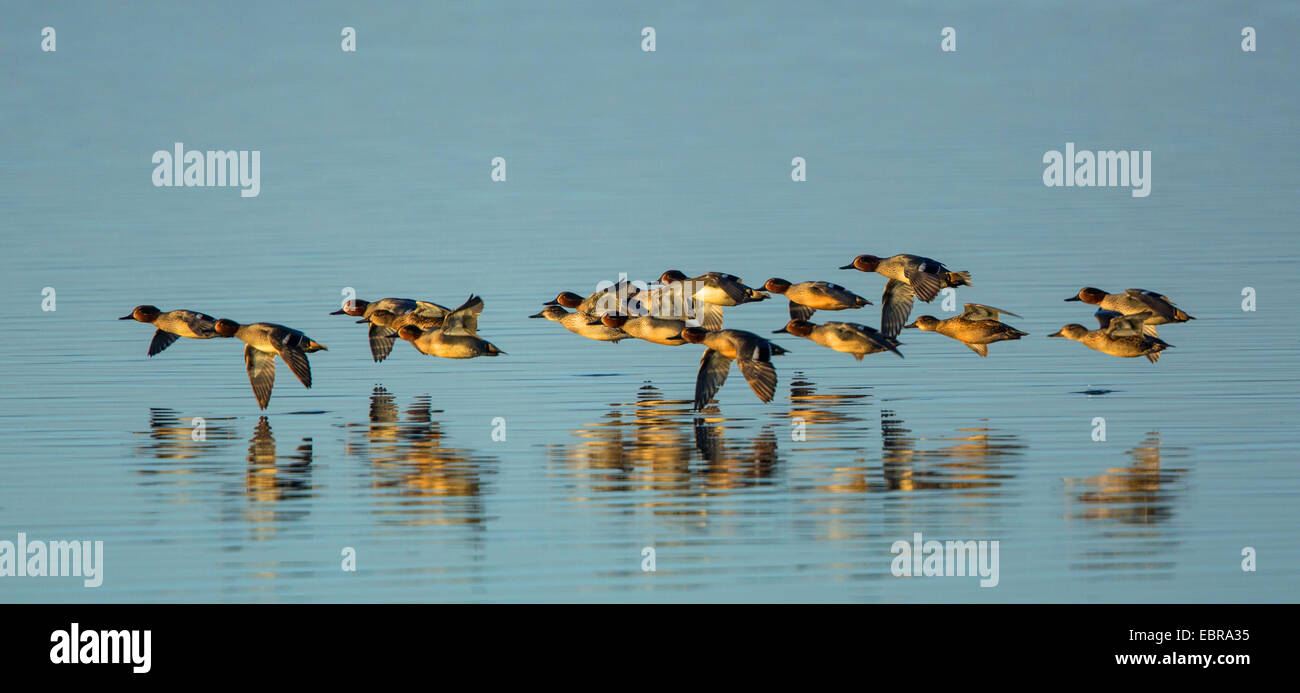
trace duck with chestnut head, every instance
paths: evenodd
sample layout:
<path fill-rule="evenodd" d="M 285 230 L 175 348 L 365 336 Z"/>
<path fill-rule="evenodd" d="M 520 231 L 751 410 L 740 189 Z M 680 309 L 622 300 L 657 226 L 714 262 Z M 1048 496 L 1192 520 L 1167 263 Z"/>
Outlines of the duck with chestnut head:
<path fill-rule="evenodd" d="M 706 330 L 721 330 L 723 319 L 722 308 L 766 300 L 771 295 L 748 286 L 737 276 L 719 272 L 709 272 L 696 277 L 689 277 L 679 270 L 666 270 L 660 277 L 661 291 L 674 296 L 680 295 L 680 303 L 687 305 L 686 318 L 694 318 Z"/>
<path fill-rule="evenodd" d="M 493 344 L 477 336 L 477 320 L 484 307 L 482 299 L 472 295 L 466 302 L 449 313 L 436 329 L 425 330 L 414 324 L 407 324 L 398 329 L 398 337 L 409 342 L 421 353 L 442 358 L 462 359 L 483 356 L 493 357 L 506 354 Z"/>
<path fill-rule="evenodd" d="M 274 323 L 260 323 L 242 324 L 224 318 L 216 321 L 214 328 L 219 337 L 237 338 L 245 343 L 244 357 L 250 382 L 260 408 L 267 408 L 275 380 L 275 356 L 282 358 L 298 380 L 308 389 L 312 386 L 311 370 L 306 354 L 327 350 L 325 346 L 309 338 L 301 331 Z"/>
<path fill-rule="evenodd" d="M 789 313 L 791 320 L 809 320 L 816 310 L 836 311 L 860 308 L 872 304 L 869 300 L 837 284 L 823 281 L 808 281 L 793 283 L 783 279 L 774 277 L 765 282 L 764 289 L 774 294 L 784 295 L 789 301 Z"/>
<path fill-rule="evenodd" d="M 586 338 L 598 341 L 618 342 L 631 336 L 620 329 L 607 326 L 589 314 L 580 312 L 570 312 L 560 305 L 549 305 L 540 312 L 528 317 L 536 319 L 544 319 L 559 323 L 569 331 Z"/>
<path fill-rule="evenodd" d="M 795 320 L 788 321 L 786 326 L 773 332 L 774 334 L 785 333 L 807 339 L 835 351 L 853 355 L 860 362 L 865 355 L 888 351 L 903 357 L 897 347 L 901 345 L 897 339 L 886 337 L 874 328 L 857 323 L 828 321 L 820 325 L 804 320 Z"/>
<path fill-rule="evenodd" d="M 1178 307 L 1167 297 L 1156 292 L 1133 288 L 1127 290 L 1123 293 L 1111 294 L 1094 287 L 1084 287 L 1074 296 L 1064 299 L 1066 302 L 1078 301 L 1097 306 L 1100 311 L 1110 311 L 1125 315 L 1149 312 L 1153 315 L 1143 322 L 1144 335 L 1158 336 L 1157 325 L 1181 323 L 1196 319 Z"/>
<path fill-rule="evenodd" d="M 152 305 L 141 305 L 134 308 L 128 315 L 120 317 L 119 320 L 133 320 L 154 326 L 156 329 L 146 354 L 151 357 L 161 352 L 181 337 L 196 339 L 209 339 L 219 336 L 215 330 L 216 319 L 204 313 L 182 309 L 163 311 Z"/>
<path fill-rule="evenodd" d="M 1173 346 L 1156 337 L 1143 333 L 1143 322 L 1154 315 L 1149 312 L 1129 315 L 1101 311 L 1097 317 L 1101 327 L 1096 330 L 1088 330 L 1084 325 L 1068 324 L 1048 337 L 1063 338 L 1078 342 L 1091 349 L 1120 358 L 1132 358 L 1144 356 L 1152 363 L 1158 362 L 1162 351 Z"/>
<path fill-rule="evenodd" d="M 346 315 L 361 318 L 358 322 L 370 324 L 368 336 L 372 357 L 375 362 L 382 362 L 390 354 L 396 338 L 398 327 L 390 327 L 382 321 L 371 320 L 376 312 L 384 311 L 393 315 L 415 314 L 421 318 L 432 320 L 442 320 L 450 309 L 432 302 L 403 298 L 393 298 L 389 297 L 371 301 L 360 299 L 352 299 L 345 302 L 340 310 L 332 311 L 331 315 Z"/>
<path fill-rule="evenodd" d="M 971 285 L 971 274 L 966 271 L 952 272 L 940 261 L 916 255 L 902 254 L 882 258 L 874 255 L 864 254 L 857 257 L 849 264 L 839 268 L 844 270 L 853 269 L 881 274 L 889 279 L 882 295 L 882 311 L 881 332 L 890 337 L 896 337 L 909 316 L 915 297 L 925 302 L 932 302 L 941 289 Z"/>
<path fill-rule="evenodd" d="M 686 343 L 681 334 L 687 326 L 686 321 L 670 318 L 661 318 L 648 315 L 642 316 L 631 316 L 624 314 L 605 314 L 599 321 L 603 326 L 613 329 L 618 329 L 637 339 L 667 346 L 679 346 Z"/>
<path fill-rule="evenodd" d="M 709 330 L 699 327 L 690 327 L 682 331 L 681 336 L 686 342 L 703 345 L 707 348 L 701 360 L 697 376 L 693 409 L 697 411 L 704 409 L 726 380 L 733 360 L 755 394 L 762 402 L 770 402 L 774 398 L 777 376 L 770 357 L 788 353 L 786 349 L 753 333 L 741 330 Z"/>

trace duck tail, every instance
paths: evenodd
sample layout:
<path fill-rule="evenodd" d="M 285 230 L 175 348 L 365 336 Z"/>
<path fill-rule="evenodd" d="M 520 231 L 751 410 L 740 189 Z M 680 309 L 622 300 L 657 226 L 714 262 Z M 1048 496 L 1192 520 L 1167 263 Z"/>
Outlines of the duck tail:
<path fill-rule="evenodd" d="M 1176 321 L 1180 322 L 1184 322 L 1196 319 L 1192 316 L 1180 309 L 1175 309 L 1175 317 Z"/>
<path fill-rule="evenodd" d="M 1157 363 L 1160 357 L 1160 352 L 1152 352 L 1145 355 L 1151 363 Z"/>
<path fill-rule="evenodd" d="M 789 351 L 781 346 L 771 342 L 771 351 L 772 355 L 783 355 L 789 353 Z"/>
<path fill-rule="evenodd" d="M 969 271 L 962 271 L 958 272 L 947 272 L 947 282 L 951 287 L 964 286 L 971 286 L 971 275 Z"/>
<path fill-rule="evenodd" d="M 315 340 L 308 340 L 308 344 L 304 351 L 308 353 L 313 353 L 317 351 L 324 351 L 328 349 L 324 345 L 314 341 Z"/>

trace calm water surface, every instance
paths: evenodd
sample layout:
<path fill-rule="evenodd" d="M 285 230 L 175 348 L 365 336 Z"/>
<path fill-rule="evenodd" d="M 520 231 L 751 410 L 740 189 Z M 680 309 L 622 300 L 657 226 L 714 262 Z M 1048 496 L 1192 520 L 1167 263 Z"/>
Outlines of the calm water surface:
<path fill-rule="evenodd" d="M 1294 4 L 1092 4 L 1087 11 L 1025 5 L 807 8 L 779 3 L 631 8 L 484 3 L 464 8 L 242 7 L 99 2 L 13 10 L 0 28 L 3 222 L 0 423 L 0 538 L 104 540 L 104 586 L 87 590 L 77 578 L 0 578 L 1 601 L 1296 601 L 1300 472 L 1297 468 L 1296 173 L 1300 12 Z M 904 354 L 854 359 L 784 335 L 776 401 L 759 404 L 736 372 L 702 416 L 689 411 L 700 347 L 586 341 L 529 315 L 560 290 L 590 292 L 601 279 L 651 279 L 667 268 L 841 282 L 878 302 L 884 278 L 834 269 L 861 252 L 929 254 L 975 275 L 958 298 L 1012 309 L 1028 338 L 993 346 L 988 360 L 937 334 L 904 332 Z M 152 329 L 115 319 L 141 303 L 295 326 L 330 348 L 311 356 L 315 386 L 305 391 L 282 366 L 269 410 L 256 409 L 237 342 L 181 340 L 155 359 L 144 356 Z M 371 362 L 363 325 L 332 315 L 347 286 L 364 298 L 408 295 L 456 305 L 473 291 L 487 302 L 479 332 L 510 355 L 461 362 L 424 357 L 400 342 L 386 363 Z M 1199 319 L 1160 331 L 1174 346 L 1159 363 L 1108 357 L 1047 335 L 1091 312 L 1064 299 L 1084 285 L 1159 289 Z M 1072 142 L 1085 149 L 1152 149 L 1152 196 L 1135 200 L 1123 189 L 1048 189 L 1041 184 L 1043 153 Z M 230 188 L 153 188 L 151 154 L 181 141 L 193 149 L 260 149 L 262 195 L 247 200 Z M 976 578 L 893 578 L 890 545 L 918 531 L 928 539 L 999 540 L 1000 585 L 981 589 Z M 727 311 L 727 326 L 767 333 L 786 322 L 784 298 Z M 939 52 L 940 27 L 958 27 L 958 53 Z M 1243 25 L 1261 29 L 1258 53 L 1239 50 Z M 358 27 L 358 52 L 339 51 L 340 27 Z M 40 27 L 57 27 L 57 53 L 39 51 Z M 790 182 L 791 157 L 808 159 L 808 182 Z M 657 52 L 639 50 L 641 26 L 657 27 Z M 489 161 L 506 157 L 508 182 L 491 183 Z M 1241 571 L 1242 547 L 1258 551 L 1258 572 Z M 43 287 L 57 289 L 57 311 L 40 311 Z M 1257 291 L 1258 311 L 1241 310 L 1243 286 Z M 342 548 L 356 549 L 357 571 L 340 570 Z M 656 572 L 642 571 L 642 548 L 656 549 Z M 1106 441 L 1092 440 L 1094 417 L 1106 419 Z M 876 306 L 844 319 L 878 323 Z M 193 418 L 205 420 L 207 440 L 192 440 Z M 936 302 L 912 313 L 949 314 Z"/>

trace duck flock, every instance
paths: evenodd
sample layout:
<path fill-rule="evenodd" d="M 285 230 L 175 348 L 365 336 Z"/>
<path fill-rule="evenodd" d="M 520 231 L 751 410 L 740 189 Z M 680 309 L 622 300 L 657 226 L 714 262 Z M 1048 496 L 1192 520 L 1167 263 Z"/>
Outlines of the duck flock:
<path fill-rule="evenodd" d="M 941 320 L 926 314 L 907 324 L 915 299 L 931 303 L 943 289 L 972 285 L 969 271 L 951 271 L 940 261 L 907 253 L 882 258 L 864 253 L 839 269 L 881 274 L 888 279 L 882 292 L 880 329 L 857 322 L 811 321 L 815 311 L 858 310 L 873 303 L 839 284 L 822 281 L 791 282 L 773 277 L 756 290 L 734 275 L 712 271 L 692 278 L 677 270 L 665 271 L 656 283 L 608 282 L 588 297 L 565 290 L 531 318 L 545 318 L 584 338 L 612 342 L 633 338 L 668 346 L 700 344 L 706 347 L 696 378 L 694 410 L 703 410 L 726 381 L 733 361 L 761 402 L 773 400 L 777 378 L 771 357 L 788 353 L 785 348 L 748 330 L 723 329 L 723 308 L 766 300 L 776 293 L 789 300 L 789 321 L 773 334 L 790 334 L 862 360 L 868 354 L 890 352 L 902 358 L 897 337 L 902 329 L 913 328 L 950 337 L 986 358 L 989 344 L 1018 339 L 1029 334 L 1001 321 L 1002 315 L 1021 317 L 1014 313 L 982 304 L 966 303 L 962 314 Z M 269 322 L 243 324 L 188 309 L 165 311 L 144 304 L 120 319 L 152 324 L 156 329 L 147 354 L 154 357 L 181 337 L 200 339 L 236 337 L 245 343 L 244 360 L 258 407 L 267 408 L 275 378 L 275 359 L 278 355 L 307 389 L 313 384 L 307 354 L 327 349 L 298 330 Z M 375 363 L 385 360 L 400 337 L 424 355 L 458 359 L 500 355 L 506 353 L 477 335 L 477 320 L 485 305 L 480 297 L 472 296 L 455 310 L 427 301 L 399 298 L 348 301 L 331 315 L 349 315 L 368 325 L 369 346 Z M 1097 330 L 1069 323 L 1048 337 L 1066 338 L 1113 357 L 1130 358 L 1144 356 L 1154 364 L 1170 345 L 1158 337 L 1157 326 L 1195 319 L 1161 294 L 1136 288 L 1113 294 L 1088 286 L 1066 300 L 1096 305 Z"/>

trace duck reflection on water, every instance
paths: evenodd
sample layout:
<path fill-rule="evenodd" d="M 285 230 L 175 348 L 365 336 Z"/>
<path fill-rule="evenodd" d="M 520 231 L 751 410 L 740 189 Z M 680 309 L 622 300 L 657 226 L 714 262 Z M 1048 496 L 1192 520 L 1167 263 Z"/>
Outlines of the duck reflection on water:
<path fill-rule="evenodd" d="M 429 394 L 413 397 L 403 414 L 394 395 L 382 386 L 376 386 L 371 394 L 368 421 L 344 426 L 349 432 L 345 446 L 345 455 L 365 457 L 370 463 L 366 473 L 377 500 L 374 512 L 393 522 L 412 525 L 453 524 L 479 524 L 486 518 L 482 496 L 485 479 L 495 473 L 496 458 L 448 445 L 441 423 L 434 417 L 443 410 L 434 409 Z"/>

